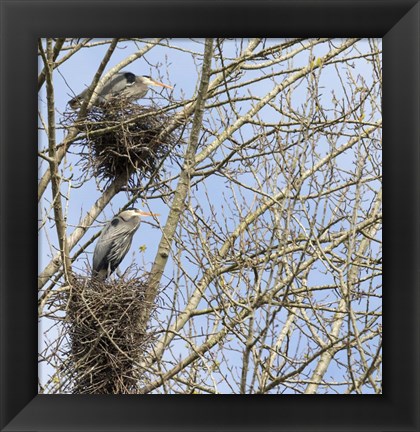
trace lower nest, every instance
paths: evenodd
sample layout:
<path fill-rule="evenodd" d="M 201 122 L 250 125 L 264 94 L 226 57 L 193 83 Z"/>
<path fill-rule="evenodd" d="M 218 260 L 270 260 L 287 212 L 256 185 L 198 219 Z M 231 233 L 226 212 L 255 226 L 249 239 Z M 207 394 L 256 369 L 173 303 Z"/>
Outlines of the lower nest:
<path fill-rule="evenodd" d="M 135 394 L 141 374 L 137 366 L 151 340 L 151 336 L 146 334 L 143 327 L 139 321 L 145 306 L 144 297 L 145 283 L 137 278 L 129 281 L 120 280 L 105 284 L 101 282 L 76 280 L 67 299 L 67 326 L 70 343 L 68 369 L 69 374 L 73 383 L 73 393 L 82 394 Z"/>
<path fill-rule="evenodd" d="M 118 102 L 102 107 L 93 107 L 87 114 L 86 118 L 77 126 L 85 133 L 77 142 L 89 151 L 82 150 L 82 165 L 84 171 L 92 172 L 96 177 L 107 182 L 111 181 L 120 176 L 126 176 L 128 183 L 131 187 L 137 187 L 140 180 L 145 177 L 150 178 L 156 176 L 159 168 L 172 149 L 180 142 L 180 136 L 175 132 L 170 133 L 164 130 L 172 117 L 158 108 L 143 107 L 135 104 Z"/>

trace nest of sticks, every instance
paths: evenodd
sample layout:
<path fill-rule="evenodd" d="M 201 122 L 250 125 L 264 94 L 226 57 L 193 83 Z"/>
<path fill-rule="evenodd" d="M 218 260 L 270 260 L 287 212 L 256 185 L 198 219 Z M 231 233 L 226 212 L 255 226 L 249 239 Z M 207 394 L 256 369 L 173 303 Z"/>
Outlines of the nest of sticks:
<path fill-rule="evenodd" d="M 159 179 L 158 173 L 165 159 L 171 155 L 171 150 L 181 142 L 180 133 L 176 132 L 167 133 L 164 130 L 172 116 L 157 107 L 145 107 L 122 100 L 118 100 L 101 107 L 94 107 L 88 111 L 86 118 L 76 123 L 83 134 L 75 143 L 83 147 L 81 153 L 81 161 L 82 171 L 92 174 L 106 184 L 121 176 L 126 176 L 129 188 L 138 188 L 143 178 Z M 67 126 L 73 125 L 77 118 L 77 113 L 70 113 L 63 123 Z"/>
<path fill-rule="evenodd" d="M 152 334 L 147 334 L 138 320 L 145 306 L 144 297 L 146 286 L 144 280 L 137 278 L 128 280 L 120 279 L 106 283 L 102 281 L 75 279 L 66 299 L 67 315 L 66 319 L 67 333 L 69 337 L 69 346 L 67 370 L 73 384 L 72 392 L 76 394 L 136 394 L 142 377 L 142 372 L 138 365 L 153 338 Z"/>

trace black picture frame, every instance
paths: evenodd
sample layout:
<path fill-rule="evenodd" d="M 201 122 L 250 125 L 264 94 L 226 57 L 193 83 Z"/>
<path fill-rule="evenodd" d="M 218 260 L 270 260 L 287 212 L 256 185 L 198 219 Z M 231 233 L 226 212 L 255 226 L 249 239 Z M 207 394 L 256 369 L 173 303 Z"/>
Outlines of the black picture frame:
<path fill-rule="evenodd" d="M 1 145 L 0 150 L 1 178 L 0 237 L 1 335 L 1 416 L 0 430 L 5 431 L 322 431 L 412 431 L 419 430 L 419 184 L 419 113 L 420 7 L 417 1 L 387 0 L 346 1 L 280 0 L 196 1 L 80 1 L 1 0 Z M 37 70 L 36 42 L 39 37 L 120 36 L 202 37 L 209 36 L 242 37 L 256 36 L 279 37 L 305 36 L 364 37 L 370 36 L 383 37 L 384 203 L 385 218 L 384 245 L 384 335 L 384 395 L 304 397 L 264 395 L 251 397 L 237 395 L 205 396 L 123 396 L 37 395 L 37 310 L 36 306 L 37 246 L 36 156 L 37 142 L 36 126 L 37 106 L 36 86 Z"/>

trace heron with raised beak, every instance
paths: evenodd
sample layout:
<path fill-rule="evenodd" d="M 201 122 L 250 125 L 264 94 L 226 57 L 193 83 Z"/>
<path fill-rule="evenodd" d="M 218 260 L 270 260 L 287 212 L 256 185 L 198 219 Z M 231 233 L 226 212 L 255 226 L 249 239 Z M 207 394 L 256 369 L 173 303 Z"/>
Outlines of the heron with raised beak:
<path fill-rule="evenodd" d="M 148 76 L 137 76 L 130 72 L 118 72 L 107 81 L 101 90 L 92 96 L 93 105 L 100 106 L 110 102 L 116 99 L 122 99 L 128 102 L 131 102 L 144 97 L 147 93 L 149 89 L 149 86 L 157 86 L 172 89 L 173 87 L 155 80 Z M 72 109 L 76 109 L 80 107 L 83 101 L 88 89 L 86 89 L 69 101 L 69 104 Z"/>
<path fill-rule="evenodd" d="M 93 256 L 92 273 L 92 277 L 98 280 L 103 281 L 113 273 L 122 261 L 130 249 L 133 237 L 140 225 L 141 217 L 154 216 L 158 216 L 158 214 L 146 212 L 134 208 L 125 210 L 114 216 L 112 220 L 106 225 L 98 239 Z"/>

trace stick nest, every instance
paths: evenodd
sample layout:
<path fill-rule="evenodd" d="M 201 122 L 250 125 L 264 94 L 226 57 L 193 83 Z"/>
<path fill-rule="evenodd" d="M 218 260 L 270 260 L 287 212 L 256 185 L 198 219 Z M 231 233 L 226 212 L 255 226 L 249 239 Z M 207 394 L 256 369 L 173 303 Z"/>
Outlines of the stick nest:
<path fill-rule="evenodd" d="M 83 146 L 81 162 L 82 171 L 92 174 L 107 185 L 117 177 L 126 176 L 129 188 L 139 188 L 142 178 L 150 178 L 159 179 L 158 173 L 159 169 L 170 152 L 181 141 L 179 132 L 164 133 L 164 129 L 173 116 L 165 113 L 158 107 L 146 107 L 124 101 L 118 100 L 103 107 L 93 107 L 82 122 L 77 122 L 79 129 L 84 133 L 75 143 Z M 77 118 L 77 113 L 70 113 L 64 124 L 68 126 L 73 125 Z"/>
<path fill-rule="evenodd" d="M 138 320 L 145 306 L 144 297 L 146 286 L 143 280 L 137 278 L 126 281 L 121 279 L 107 283 L 91 280 L 75 280 L 71 290 L 67 297 L 67 315 L 66 322 L 70 343 L 69 353 L 68 372 L 74 385 L 72 393 L 83 394 L 136 394 L 142 373 L 136 365 L 143 357 L 146 350 L 152 341 L 152 336 L 145 333 Z"/>

